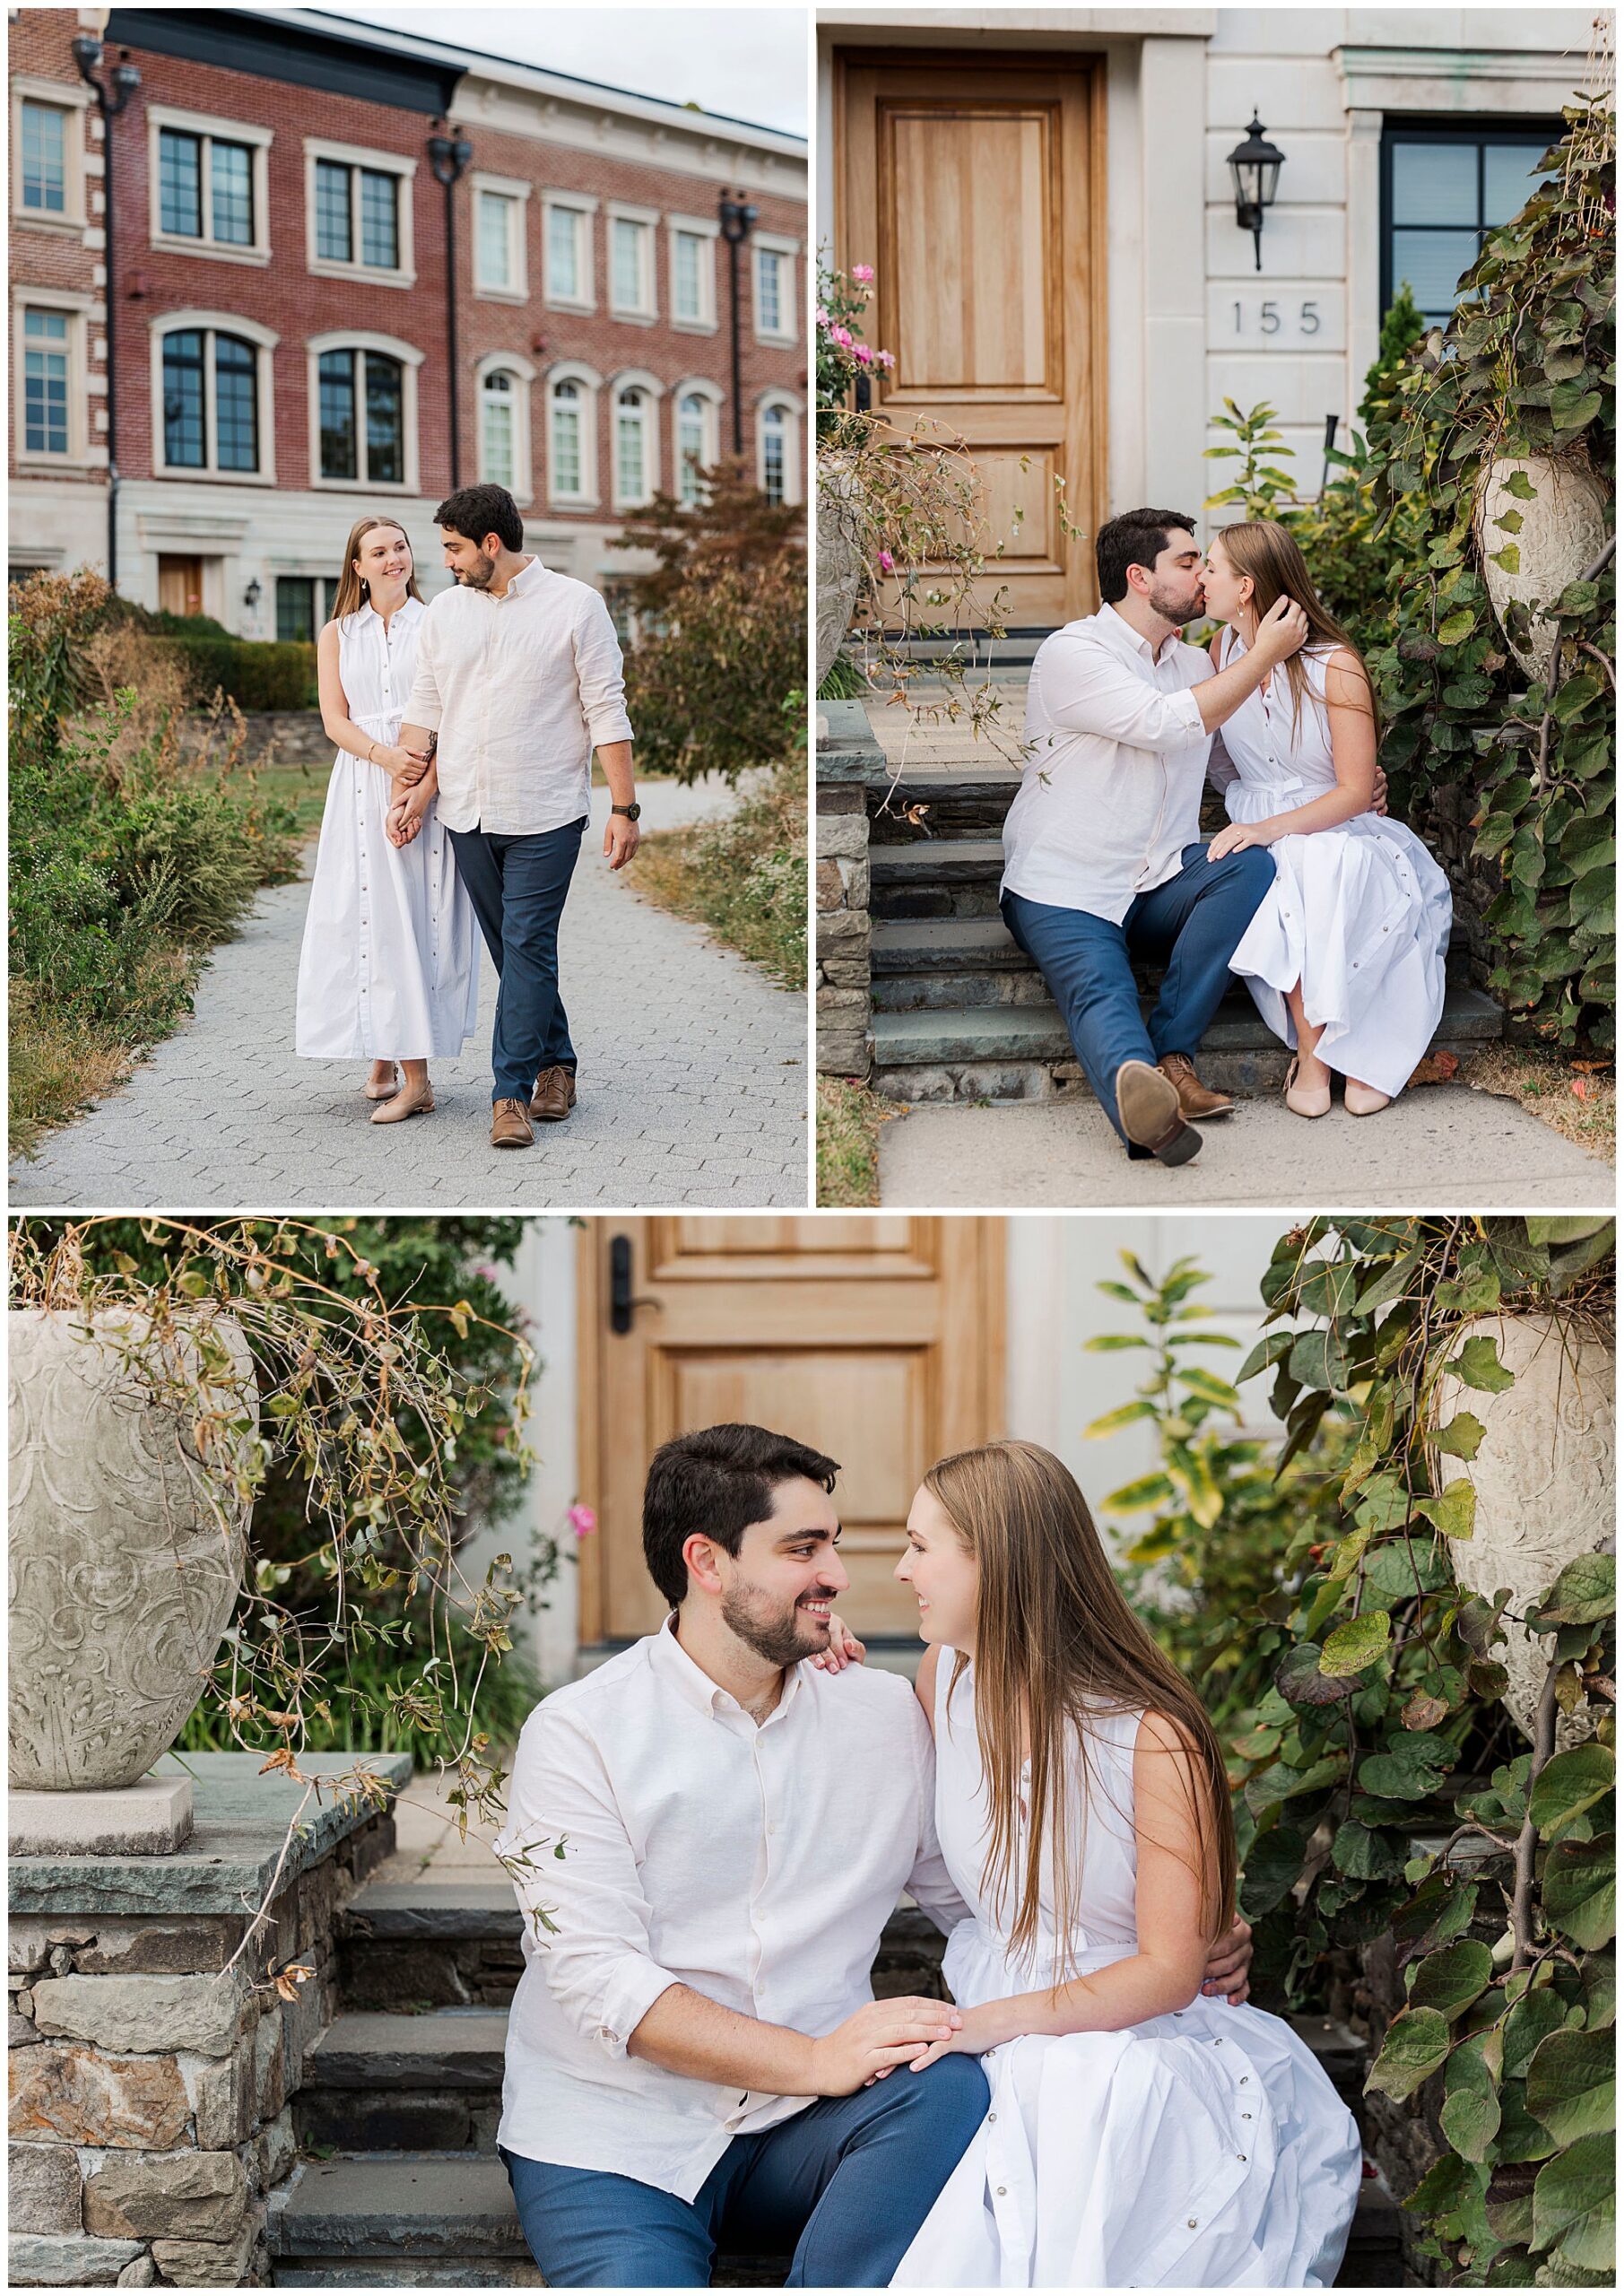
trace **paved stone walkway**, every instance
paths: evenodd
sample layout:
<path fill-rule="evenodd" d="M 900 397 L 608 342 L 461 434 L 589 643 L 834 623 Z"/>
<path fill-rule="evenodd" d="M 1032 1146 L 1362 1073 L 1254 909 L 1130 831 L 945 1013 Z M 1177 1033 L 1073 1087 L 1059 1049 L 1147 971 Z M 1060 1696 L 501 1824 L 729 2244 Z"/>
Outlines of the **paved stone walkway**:
<path fill-rule="evenodd" d="M 1458 1084 L 1417 1088 L 1374 1119 L 1349 1118 L 1339 1105 L 1321 1121 L 1298 1118 L 1276 1095 L 1241 1100 L 1232 1116 L 1203 1126 L 1203 1146 L 1194 1161 L 1178 1169 L 1127 1159 L 1093 1099 L 981 1107 L 919 1107 L 881 1127 L 880 1195 L 883 1206 L 1006 1208 L 1377 1206 L 1384 1210 L 1613 1209 L 1616 1181 L 1612 1166 L 1568 1141 L 1515 1102 Z"/>
<path fill-rule="evenodd" d="M 431 1117 L 383 1128 L 369 1125 L 363 1065 L 299 1061 L 292 1049 L 293 990 L 308 889 L 294 883 L 265 893 L 240 936 L 219 949 L 199 982 L 194 1018 L 156 1048 L 122 1088 L 10 1171 L 13 1207 L 221 1210 L 803 1206 L 807 1199 L 806 1004 L 693 926 L 637 897 L 634 863 L 624 878 L 612 877 L 600 855 L 604 793 L 599 792 L 560 935 L 561 978 L 580 1064 L 580 1102 L 566 1124 L 539 1126 L 531 1150 L 498 1152 L 489 1146 L 490 1044 L 497 978 L 483 953 L 481 1026 L 459 1061 L 432 1064 L 438 1109 Z M 726 790 L 650 782 L 642 791 L 646 829 L 673 828 L 725 808 Z"/>

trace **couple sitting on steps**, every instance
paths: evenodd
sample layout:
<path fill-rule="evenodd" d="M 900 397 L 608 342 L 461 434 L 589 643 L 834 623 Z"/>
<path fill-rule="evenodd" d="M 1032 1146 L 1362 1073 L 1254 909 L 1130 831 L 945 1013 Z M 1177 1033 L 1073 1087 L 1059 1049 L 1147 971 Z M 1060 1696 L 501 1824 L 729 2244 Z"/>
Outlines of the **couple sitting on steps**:
<path fill-rule="evenodd" d="M 1005 823 L 1001 909 L 1012 936 L 1043 972 L 1090 1083 L 1130 1154 L 1183 1164 L 1200 1150 L 1194 1123 L 1229 1113 L 1232 1102 L 1201 1083 L 1194 1057 L 1234 974 L 1246 980 L 1264 1021 L 1295 1052 L 1284 1095 L 1305 1118 L 1329 1114 L 1335 1071 L 1349 1113 L 1370 1116 L 1390 1104 L 1426 1053 L 1442 1013 L 1452 900 L 1444 874 L 1411 831 L 1386 818 L 1374 690 L 1361 657 L 1320 602 L 1296 541 L 1281 525 L 1255 520 L 1224 528 L 1203 557 L 1186 516 L 1144 508 L 1110 519 L 1096 537 L 1100 611 L 1054 632 L 1037 652 L 1027 696 L 1025 771 Z M 1135 956 L 1166 964 L 1155 1010 L 1142 1019 L 1132 967 Z M 1223 794 L 1229 824 L 1203 845 L 1198 822 L 1208 775 Z M 1179 635 L 1205 613 L 1224 625 L 1205 652 Z"/>
<path fill-rule="evenodd" d="M 1073 1478 L 1049 1452 L 1004 1442 L 938 1462 L 915 1496 L 894 1576 L 916 1597 L 924 1650 L 917 1683 L 871 1668 L 832 1609 L 844 1589 L 833 1461 L 795 1439 L 737 1423 L 682 1435 L 656 1454 L 645 1489 L 644 1553 L 671 1613 L 662 1628 L 541 1703 L 522 1731 L 499 1851 L 525 1910 L 525 1968 L 510 2015 L 499 2143 L 529 2248 L 550 2286 L 707 2286 L 716 2253 L 794 2254 L 789 2286 L 1329 2286 L 1337 2274 L 1362 2174 L 1357 2127 L 1293 2028 L 1246 2003 L 1249 1931 L 1232 1916 L 1237 1861 L 1222 1754 L 1200 1700 L 1126 1605 Z M 942 1969 L 953 1999 L 872 1998 L 870 1973 L 884 1926 L 905 1888 L 948 1938 Z"/>

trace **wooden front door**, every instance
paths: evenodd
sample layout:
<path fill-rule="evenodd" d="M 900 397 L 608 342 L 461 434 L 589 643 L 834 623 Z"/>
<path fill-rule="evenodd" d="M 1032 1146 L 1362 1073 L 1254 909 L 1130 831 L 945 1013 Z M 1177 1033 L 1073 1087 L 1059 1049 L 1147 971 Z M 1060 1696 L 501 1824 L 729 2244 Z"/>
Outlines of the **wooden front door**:
<path fill-rule="evenodd" d="M 203 561 L 200 556 L 161 554 L 159 560 L 159 604 L 161 611 L 179 616 L 195 616 L 203 613 Z"/>
<path fill-rule="evenodd" d="M 985 510 L 984 551 L 1003 550 L 983 586 L 983 605 L 1000 589 L 1006 628 L 1048 628 L 1094 608 L 1093 534 L 1105 503 L 1104 60 L 848 50 L 837 57 L 837 242 L 840 265 L 870 264 L 877 277 L 866 332 L 873 345 L 893 352 L 897 365 L 879 384 L 875 404 L 900 425 L 927 418 L 962 439 L 979 474 Z"/>
<path fill-rule="evenodd" d="M 892 1215 L 746 1217 L 695 1214 L 589 1222 L 581 1238 L 579 1364 L 583 1496 L 598 1510 L 599 1531 L 580 1546 L 582 1644 L 634 1639 L 657 1627 L 664 1609 L 642 1562 L 640 1514 L 644 1473 L 656 1448 L 680 1431 L 740 1419 L 793 1434 L 843 1463 L 836 1494 L 843 1524 L 841 1554 L 853 1585 L 841 1607 L 864 1636 L 916 1635 L 916 1605 L 890 1576 L 902 1549 L 907 1512 L 925 1467 L 939 1457 L 1001 1434 L 1003 1411 L 1003 1233 L 1000 1220 Z M 622 1239 L 622 1277 L 616 1286 L 615 1240 Z"/>

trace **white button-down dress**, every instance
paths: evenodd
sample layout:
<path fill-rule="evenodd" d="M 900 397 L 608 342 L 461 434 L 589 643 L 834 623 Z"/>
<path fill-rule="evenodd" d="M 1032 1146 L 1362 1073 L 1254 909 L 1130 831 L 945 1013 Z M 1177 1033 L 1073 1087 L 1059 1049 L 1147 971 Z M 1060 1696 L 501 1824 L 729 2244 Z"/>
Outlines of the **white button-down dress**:
<path fill-rule="evenodd" d="M 1295 1029 L 1283 993 L 1300 980 L 1307 1020 L 1322 1028 L 1316 1056 L 1334 1070 L 1393 1096 L 1401 1091 L 1429 1048 L 1443 1012 L 1453 903 L 1447 879 L 1418 837 L 1403 823 L 1367 812 L 1337 827 L 1277 839 L 1270 848 L 1276 865 L 1275 880 L 1230 960 L 1272 1031 L 1294 1048 Z M 1280 668 L 1224 723 L 1223 744 L 1239 778 L 1225 789 L 1230 820 L 1250 823 L 1286 813 L 1333 791 L 1336 782 L 1324 692 L 1328 646 L 1302 650 L 1308 686 L 1295 728 L 1288 674 Z M 1225 633 L 1224 666 L 1244 650 L 1233 631 Z"/>
<path fill-rule="evenodd" d="M 397 848 L 385 833 L 392 782 L 383 768 L 341 750 L 334 761 L 319 839 L 301 952 L 297 996 L 296 1051 L 301 1057 L 324 1059 L 423 1059 L 457 1055 L 476 1025 L 479 992 L 477 926 L 434 801 L 415 839 Z M 396 743 L 414 672 L 417 634 L 427 607 L 409 597 L 386 625 L 369 604 L 345 617 L 340 627 L 340 675 L 349 717 L 382 746 Z"/>
<path fill-rule="evenodd" d="M 903 2258 L 893 2286 L 1328 2287 L 1335 2280 L 1357 2200 L 1363 2161 L 1357 2126 L 1318 2064 L 1288 2023 L 1250 2006 L 1197 1996 L 1185 2008 L 1121 2031 L 1023 2036 L 982 2058 L 992 2092 L 989 2113 Z M 981 1885 L 989 1826 L 974 1718 L 973 1666 L 949 1696 L 954 1653 L 943 1649 L 936 1683 L 936 1823 L 946 1869 L 974 1913 L 951 1935 L 943 1972 L 961 2007 L 1048 1986 L 1059 1952 L 1046 1892 L 1036 1957 L 1014 1962 Z M 1140 1713 L 1102 1718 L 1090 1729 L 1088 1785 L 1077 1778 L 1076 1972 L 1088 1975 L 1137 1951 L 1133 1764 Z"/>

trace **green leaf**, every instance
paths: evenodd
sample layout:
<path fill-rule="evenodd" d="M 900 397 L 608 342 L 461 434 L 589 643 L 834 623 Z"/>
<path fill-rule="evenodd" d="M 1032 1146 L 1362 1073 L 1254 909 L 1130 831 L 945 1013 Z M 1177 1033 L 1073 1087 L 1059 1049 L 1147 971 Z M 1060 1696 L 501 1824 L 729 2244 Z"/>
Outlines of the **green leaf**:
<path fill-rule="evenodd" d="M 1411 2007 L 1432 2007 L 1451 2019 L 1478 1997 L 1490 1982 L 1493 1967 L 1489 1947 L 1474 1939 L 1462 1938 L 1425 1957 L 1412 1971 L 1409 1997 Z"/>
<path fill-rule="evenodd" d="M 1501 2112 L 1497 2083 L 1478 2040 L 1470 2040 L 1456 2048 L 1450 2060 L 1445 2080 L 1445 2095 L 1439 2114 L 1439 2123 L 1447 2140 L 1464 2159 L 1477 2163 L 1485 2160 L 1500 2124 Z"/>
<path fill-rule="evenodd" d="M 1589 1623 L 1611 1616 L 1615 1607 L 1616 1573 L 1615 1559 L 1611 1554 L 1592 1553 L 1578 1556 L 1565 1566 L 1553 1587 L 1531 1616 L 1531 1622 L 1543 1627 Z"/>
<path fill-rule="evenodd" d="M 1606 2031 L 1562 2030 L 1552 2032 L 1539 2044 L 1527 2068 L 1527 2109 L 1563 2144 L 1616 2126 L 1616 2056 L 1613 2035 Z"/>
<path fill-rule="evenodd" d="M 1303 1836 L 1284 1826 L 1276 1826 L 1257 1837 L 1246 1857 L 1238 1904 L 1245 1918 L 1256 1922 L 1281 1904 L 1296 1883 L 1301 1873 L 1307 1845 Z"/>
<path fill-rule="evenodd" d="M 1540 1772 L 1531 1794 L 1530 1813 L 1541 1837 L 1549 1839 L 1614 1788 L 1615 1763 L 1611 1751 L 1594 1741 L 1555 1754 Z"/>
<path fill-rule="evenodd" d="M 1475 626 L 1477 617 L 1472 608 L 1463 608 L 1452 613 L 1440 624 L 1436 634 L 1439 644 L 1444 647 L 1453 647 L 1459 644 L 1471 634 Z"/>
<path fill-rule="evenodd" d="M 1085 1438 L 1101 1437 L 1111 1433 L 1125 1426 L 1156 1416 L 1156 1405 L 1149 1399 L 1142 1398 L 1121 1405 L 1094 1419 L 1082 1431 Z"/>
<path fill-rule="evenodd" d="M 1431 1439 L 1435 1448 L 1444 1454 L 1470 1461 L 1476 1457 L 1485 1432 L 1482 1422 L 1471 1413 L 1460 1411 L 1443 1427 L 1436 1431 Z"/>
<path fill-rule="evenodd" d="M 1407 2097 L 1449 2057 L 1451 2044 L 1449 2023 L 1437 2010 L 1407 2008 L 1400 2012 L 1388 2027 L 1365 2084 L 1366 2092 L 1378 2092 L 1399 2100 Z"/>
<path fill-rule="evenodd" d="M 1512 471 L 1504 482 L 1505 491 L 1519 500 L 1528 501 L 1538 499 L 1536 491 L 1525 472 L 1519 468 Z"/>
<path fill-rule="evenodd" d="M 1168 1474 L 1158 1472 L 1136 1479 L 1109 1494 L 1100 1502 L 1103 1510 L 1108 1513 L 1131 1513 L 1162 1505 L 1175 1498 L 1175 1487 Z"/>
<path fill-rule="evenodd" d="M 1327 1677 L 1322 1669 L 1320 1648 L 1309 1641 L 1293 1647 L 1274 1674 L 1274 1685 L 1280 1695 L 1293 1706 L 1311 1709 L 1336 1702 L 1358 1685 L 1354 1676 Z"/>
<path fill-rule="evenodd" d="M 1592 2271 L 1609 2271 L 1612 2266 L 1615 2211 L 1614 2149 L 1611 2136 L 1599 2134 L 1582 2137 L 1543 2165 L 1535 2182 L 1533 2205 L 1534 2247 L 1545 2250 L 1559 2240 L 1561 2256 L 1568 2263 Z"/>
<path fill-rule="evenodd" d="M 1237 1385 L 1243 1384 L 1290 1354 L 1296 1335 L 1289 1331 L 1270 1333 L 1250 1351 L 1237 1374 Z"/>
<path fill-rule="evenodd" d="M 1338 1828 L 1332 1847 L 1332 1862 L 1338 1871 L 1361 1880 L 1398 1880 L 1403 1873 L 1403 1857 L 1389 1840 L 1365 1824 L 1350 1820 Z"/>
<path fill-rule="evenodd" d="M 1451 1575 L 1447 1563 L 1434 1557 L 1427 1541 L 1418 1541 L 1411 1547 L 1394 1540 L 1368 1552 L 1365 1561 L 1365 1584 L 1368 1589 L 1389 1604 L 1411 1600 L 1421 1594 L 1438 1590 L 1449 1583 Z"/>
<path fill-rule="evenodd" d="M 1366 1792 L 1395 1799 L 1420 1800 L 1435 1792 L 1456 1760 L 1456 1751 L 1451 1740 L 1431 1732 L 1400 1732 L 1391 1734 L 1385 1751 L 1366 1758 L 1359 1766 L 1359 1783 Z"/>
<path fill-rule="evenodd" d="M 1614 1837 L 1610 1834 L 1587 1842 L 1569 1840 L 1557 1843 L 1548 1851 L 1543 1876 L 1543 1903 L 1547 1919 L 1585 1951 L 1594 1951 L 1611 1944 L 1614 1935 L 1616 1909 L 1616 1877 L 1613 1862 Z"/>
<path fill-rule="evenodd" d="M 1151 1343 L 1144 1336 L 1124 1334 L 1101 1334 L 1090 1337 L 1083 1342 L 1083 1352 L 1110 1352 L 1149 1348 Z"/>
<path fill-rule="evenodd" d="M 1458 1540 L 1471 1539 L 1475 1525 L 1476 1492 L 1471 1482 L 1463 1475 L 1448 1483 L 1441 1496 L 1417 1500 L 1417 1509 L 1444 1537 Z"/>
<path fill-rule="evenodd" d="M 1319 1659 L 1320 1673 L 1328 1677 L 1357 1674 L 1382 1656 L 1391 1639 L 1391 1619 L 1386 1610 L 1369 1611 L 1336 1627 L 1327 1638 Z"/>
<path fill-rule="evenodd" d="M 1487 1392 L 1500 1393 L 1514 1384 L 1513 1376 L 1500 1364 L 1493 1340 L 1481 1334 L 1467 1340 L 1457 1356 L 1448 1365 L 1448 1370 L 1466 1386 Z"/>
<path fill-rule="evenodd" d="M 1198 1366 L 1181 1366 L 1175 1374 L 1180 1384 L 1195 1396 L 1213 1405 L 1232 1409 L 1238 1409 L 1239 1400 L 1237 1388 Z"/>
<path fill-rule="evenodd" d="M 1553 426 L 1561 432 L 1581 430 L 1594 422 L 1602 410 L 1602 401 L 1600 393 L 1594 390 L 1584 390 L 1576 396 L 1567 396 L 1578 390 L 1577 384 L 1559 384 L 1552 390 L 1550 406 Z"/>
<path fill-rule="evenodd" d="M 1549 2035 L 1563 2026 L 1566 2006 L 1551 1987 L 1544 1986 L 1525 1994 L 1510 2010 L 1506 2025 L 1503 2074 L 1507 2081 L 1524 2076 L 1534 2052 Z"/>
<path fill-rule="evenodd" d="M 1345 1349 L 1337 1333 L 1316 1329 L 1298 1335 L 1288 1360 L 1290 1374 L 1305 1387 L 1340 1393 L 1347 1391 L 1349 1366 Z"/>

